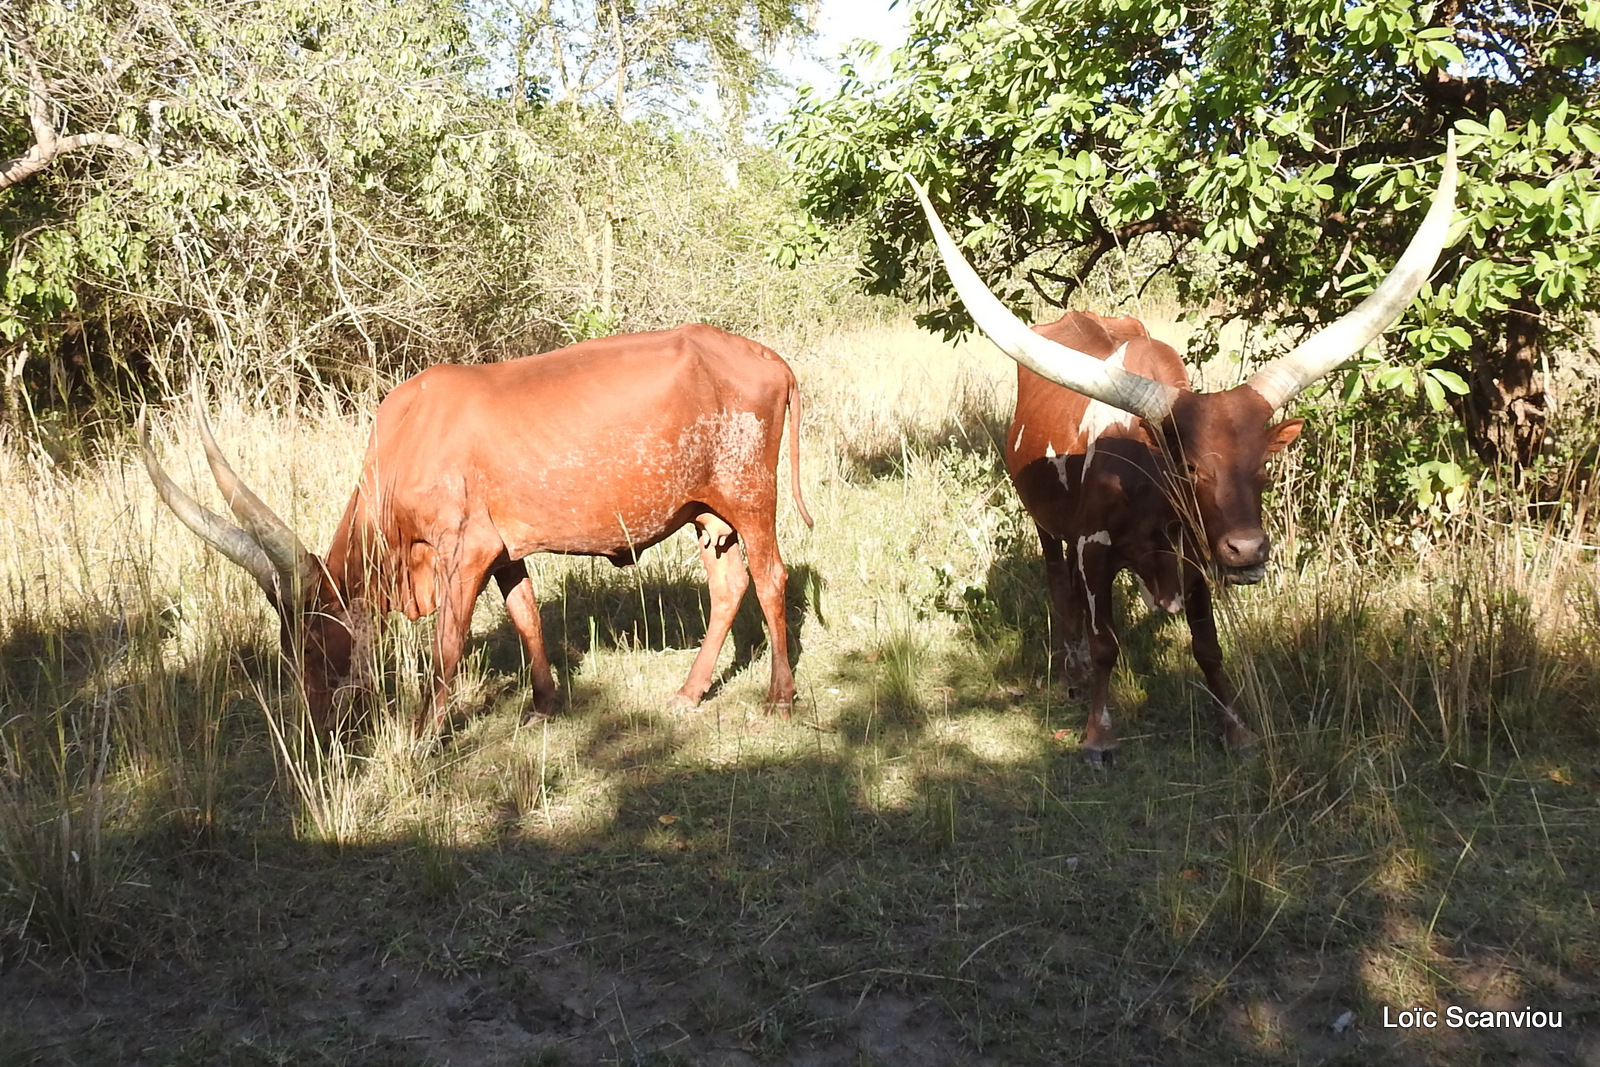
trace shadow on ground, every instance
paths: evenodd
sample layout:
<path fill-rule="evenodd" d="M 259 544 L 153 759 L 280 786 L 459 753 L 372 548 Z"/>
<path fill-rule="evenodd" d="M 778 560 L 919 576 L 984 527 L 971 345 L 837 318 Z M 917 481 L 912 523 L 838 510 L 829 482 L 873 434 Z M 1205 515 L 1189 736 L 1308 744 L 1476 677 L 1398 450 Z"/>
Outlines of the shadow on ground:
<path fill-rule="evenodd" d="M 424 760 L 427 791 L 490 812 L 464 837 L 418 825 L 379 841 L 357 833 L 341 847 L 313 842 L 257 717 L 222 716 L 225 783 L 205 845 L 159 833 L 129 814 L 107 823 L 100 929 L 75 962 L 42 941 L 10 854 L 0 919 L 0 1064 L 525 1063 L 729 1064 L 1390 1063 L 1585 1063 L 1600 1053 L 1600 953 L 1584 888 L 1600 881 L 1592 838 L 1593 782 L 1536 777 L 1529 762 L 1501 762 L 1480 772 L 1483 789 L 1471 795 L 1384 775 L 1426 755 L 1350 749 L 1325 732 L 1270 731 L 1257 762 L 1230 764 L 1211 749 L 1204 724 L 1170 722 L 1112 774 L 1094 773 L 1051 737 L 1038 688 L 954 684 L 944 707 L 885 718 L 869 685 L 844 686 L 839 708 L 804 721 L 731 713 L 718 719 L 620 710 L 600 699 L 567 713 L 577 739 L 531 791 L 524 770 L 545 757 L 535 736 L 488 713 Z M 1562 1030 L 1394 1032 L 1380 1020 L 1411 989 L 1440 1003 L 1562 1011 Z M 72 641 L 66 634 L 35 634 L 7 651 L 23 660 Z M 655 594 L 691 621 L 699 593 L 670 583 Z M 1191 667 L 1156 663 L 1150 692 L 1184 686 Z M 12 764 L 1 801 L 14 820 L 25 784 Z M 999 738 L 960 729 L 985 718 L 1011 723 Z M 598 782 L 591 818 L 572 822 L 571 809 Z M 10 716 L 39 714 L 21 703 L 30 690 L 9 685 Z M 734 756 L 695 757 L 691 737 Z M 172 675 L 142 685 L 187 685 Z"/>

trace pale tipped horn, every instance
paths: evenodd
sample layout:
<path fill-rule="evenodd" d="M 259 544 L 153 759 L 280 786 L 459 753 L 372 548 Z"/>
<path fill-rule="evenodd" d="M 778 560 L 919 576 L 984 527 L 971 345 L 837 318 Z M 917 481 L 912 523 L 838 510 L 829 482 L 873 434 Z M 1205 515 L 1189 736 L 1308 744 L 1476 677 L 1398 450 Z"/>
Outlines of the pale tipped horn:
<path fill-rule="evenodd" d="M 1276 409 L 1362 349 L 1398 319 L 1428 279 L 1446 243 L 1453 220 L 1457 173 L 1453 131 L 1448 133 L 1443 172 L 1429 210 L 1416 234 L 1385 281 L 1353 310 L 1305 340 L 1293 350 L 1262 368 L 1247 382 Z"/>
<path fill-rule="evenodd" d="M 940 254 L 955 289 L 977 326 L 1009 357 L 1050 381 L 1157 424 L 1170 413 L 1179 390 L 1043 337 L 1019 320 L 989 291 L 945 229 L 921 185 L 908 175 L 908 179 L 927 217 Z"/>
<path fill-rule="evenodd" d="M 230 509 L 250 533 L 289 588 L 294 588 L 302 599 L 319 586 L 322 570 L 320 563 L 304 546 L 292 529 L 243 482 L 223 455 L 212 433 L 204 408 L 197 395 L 196 411 L 203 445 L 213 477 Z"/>
<path fill-rule="evenodd" d="M 204 542 L 249 573 L 275 605 L 280 604 L 279 573 L 266 553 L 251 535 L 199 504 L 176 484 L 159 465 L 153 454 L 145 413 L 141 409 L 136 425 L 143 463 L 162 500 L 180 521 Z"/>

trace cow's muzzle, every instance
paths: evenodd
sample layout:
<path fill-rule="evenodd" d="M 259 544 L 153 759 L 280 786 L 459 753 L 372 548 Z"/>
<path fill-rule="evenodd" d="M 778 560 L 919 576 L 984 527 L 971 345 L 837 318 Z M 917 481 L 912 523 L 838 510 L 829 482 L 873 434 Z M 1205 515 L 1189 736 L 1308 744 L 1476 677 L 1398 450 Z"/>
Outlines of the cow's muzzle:
<path fill-rule="evenodd" d="M 1247 585 L 1259 583 L 1265 576 L 1266 566 L 1264 562 L 1241 567 L 1220 567 L 1222 579 L 1229 585 Z"/>

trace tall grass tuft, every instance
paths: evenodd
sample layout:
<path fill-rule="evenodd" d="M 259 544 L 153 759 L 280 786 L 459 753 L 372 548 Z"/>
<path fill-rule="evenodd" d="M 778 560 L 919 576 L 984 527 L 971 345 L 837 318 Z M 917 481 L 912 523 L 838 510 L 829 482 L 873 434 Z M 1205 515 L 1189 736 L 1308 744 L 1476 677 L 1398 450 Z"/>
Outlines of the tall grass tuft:
<path fill-rule="evenodd" d="M 115 922 L 113 896 L 125 874 L 123 858 L 108 846 L 107 825 L 115 795 L 108 789 L 107 771 L 115 752 L 111 718 L 102 701 L 87 708 L 56 709 L 49 724 L 54 730 L 53 744 L 25 751 L 15 733 L 0 737 L 0 897 L 6 904 L 0 915 L 0 949 L 10 940 L 23 949 L 37 941 L 79 960 L 98 957 Z"/>
<path fill-rule="evenodd" d="M 908 625 L 894 625 L 877 647 L 878 685 L 877 691 L 880 704 L 880 713 L 886 721 L 899 722 L 917 721 L 925 712 L 923 691 L 927 678 L 927 658 L 922 637 Z"/>

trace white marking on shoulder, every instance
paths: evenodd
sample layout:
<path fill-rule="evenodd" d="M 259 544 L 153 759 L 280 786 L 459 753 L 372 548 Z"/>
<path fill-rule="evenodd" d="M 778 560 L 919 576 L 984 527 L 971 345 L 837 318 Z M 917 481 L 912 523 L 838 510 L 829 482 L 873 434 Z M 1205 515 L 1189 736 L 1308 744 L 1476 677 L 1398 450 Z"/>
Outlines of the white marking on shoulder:
<path fill-rule="evenodd" d="M 1083 479 L 1087 478 L 1098 440 L 1105 432 L 1114 427 L 1131 428 L 1136 420 L 1137 416 L 1096 400 L 1091 400 L 1082 417 L 1079 428 L 1086 442 L 1083 471 Z M 1125 342 L 1105 361 L 1108 366 L 1123 368 L 1127 346 Z"/>
<path fill-rule="evenodd" d="M 1013 447 L 1013 451 L 1019 451 L 1021 446 L 1025 429 L 1025 425 L 1020 426 Z"/>
<path fill-rule="evenodd" d="M 1058 479 L 1066 491 L 1070 493 L 1072 488 L 1067 478 L 1066 472 L 1067 456 L 1061 455 L 1053 455 L 1047 458 L 1049 463 L 1053 465 L 1056 471 Z"/>
<path fill-rule="evenodd" d="M 1076 544 L 1076 555 L 1081 578 L 1083 582 L 1088 609 L 1089 621 L 1092 632 L 1096 634 L 1100 632 L 1096 611 L 1096 598 L 1093 592 L 1089 591 L 1086 571 L 1084 567 L 1083 550 L 1086 545 L 1092 543 L 1110 546 L 1111 538 L 1108 530 L 1103 530 L 1096 533 L 1078 537 Z"/>
<path fill-rule="evenodd" d="M 1069 457 L 1065 455 L 1058 455 L 1053 448 L 1053 442 L 1047 442 L 1045 454 L 1047 461 L 1055 467 L 1058 479 L 1066 490 L 1070 492 L 1072 488 L 1066 476 L 1066 464 Z"/>

